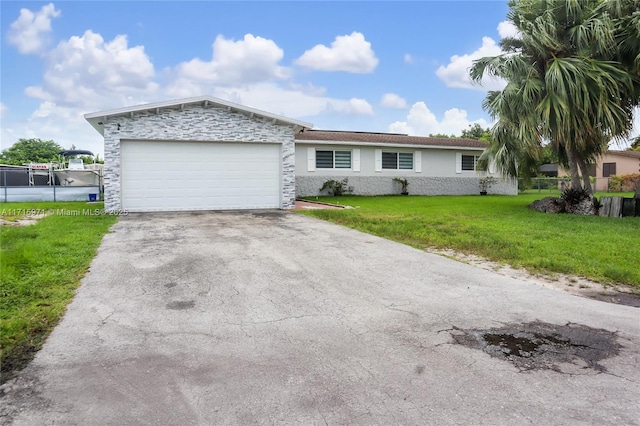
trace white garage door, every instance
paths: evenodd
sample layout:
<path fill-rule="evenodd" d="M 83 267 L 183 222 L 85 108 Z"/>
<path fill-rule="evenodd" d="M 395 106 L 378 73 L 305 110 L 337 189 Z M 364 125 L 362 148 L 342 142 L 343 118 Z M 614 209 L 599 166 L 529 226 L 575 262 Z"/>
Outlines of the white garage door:
<path fill-rule="evenodd" d="M 122 141 L 121 146 L 121 186 L 122 208 L 129 211 L 165 211 L 267 208 L 280 208 L 280 145 L 274 144 L 181 142 Z"/>

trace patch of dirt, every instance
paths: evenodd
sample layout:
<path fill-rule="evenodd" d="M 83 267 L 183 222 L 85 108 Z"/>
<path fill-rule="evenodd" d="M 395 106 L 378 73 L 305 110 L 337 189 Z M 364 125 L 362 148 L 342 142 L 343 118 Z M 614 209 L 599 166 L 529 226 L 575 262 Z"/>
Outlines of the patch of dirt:
<path fill-rule="evenodd" d="M 618 304 L 635 307 L 640 307 L 640 295 L 637 289 L 623 285 L 607 285 L 579 277 L 560 274 L 549 275 L 533 274 L 522 268 L 517 268 L 491 261 L 475 255 L 468 255 L 451 250 L 431 249 L 426 249 L 426 251 L 476 266 L 522 281 L 529 282 L 571 294 L 610 303 Z"/>
<path fill-rule="evenodd" d="M 36 224 L 40 219 L 44 218 L 48 214 L 41 214 L 27 216 L 16 220 L 8 220 L 0 217 L 0 226 L 27 226 Z"/>
<path fill-rule="evenodd" d="M 471 348 L 481 350 L 493 357 L 512 362 L 520 371 L 541 370 L 552 370 L 560 373 L 573 374 L 584 374 L 584 370 L 592 370 L 598 373 L 607 373 L 606 368 L 598 362 L 618 355 L 622 347 L 617 341 L 617 334 L 603 329 L 597 329 L 577 324 L 559 325 L 537 321 L 529 323 L 508 325 L 503 327 L 484 330 L 474 329 L 465 330 L 456 328 L 449 331 L 455 343 Z"/>
<path fill-rule="evenodd" d="M 295 210 L 306 210 L 329 209 L 340 209 L 349 208 L 351 207 L 318 202 L 312 202 L 304 200 L 296 200 L 295 205 Z"/>
<path fill-rule="evenodd" d="M 20 377 L 16 377 L 0 385 L 0 424 L 12 424 L 14 419 L 20 412 L 27 408 L 40 407 L 44 410 L 49 406 L 49 402 L 42 397 L 40 393 L 42 388 L 41 384 L 37 378 L 37 370 L 33 369 L 33 372 L 22 373 Z"/>
<path fill-rule="evenodd" d="M 16 377 L 20 372 L 23 369 L 32 361 L 36 353 L 40 350 L 40 346 L 28 344 L 27 345 L 15 346 L 13 350 L 5 352 L 0 359 L 0 364 L 2 367 L 0 370 L 0 385 Z"/>

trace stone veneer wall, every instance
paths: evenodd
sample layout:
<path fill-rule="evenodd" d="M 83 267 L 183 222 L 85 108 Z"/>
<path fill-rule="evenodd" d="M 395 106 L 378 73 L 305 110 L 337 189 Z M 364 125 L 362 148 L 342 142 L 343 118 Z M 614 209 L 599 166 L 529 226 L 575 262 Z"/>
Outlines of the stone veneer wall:
<path fill-rule="evenodd" d="M 353 194 L 360 195 L 375 195 L 400 194 L 401 185 L 393 181 L 393 177 L 386 176 L 296 176 L 296 195 L 300 197 L 320 195 L 320 189 L 324 182 L 330 179 L 341 180 L 348 177 L 348 186 L 353 186 Z M 479 177 L 416 177 L 398 176 L 409 180 L 408 192 L 413 195 L 479 195 Z M 517 181 L 509 179 L 500 180 L 489 188 L 488 194 L 517 195 Z"/>
<path fill-rule="evenodd" d="M 122 209 L 120 191 L 121 176 L 120 171 L 120 140 L 147 140 L 245 142 L 282 143 L 282 158 L 281 169 L 282 178 L 281 197 L 281 209 L 292 209 L 295 205 L 295 167 L 294 124 L 275 123 L 270 119 L 258 116 L 250 117 L 246 114 L 230 111 L 222 107 L 192 104 L 184 106 L 182 110 L 178 107 L 161 108 L 157 111 L 145 111 L 107 117 L 104 126 L 105 173 L 104 177 L 105 195 L 105 210 L 110 211 L 118 211 Z"/>

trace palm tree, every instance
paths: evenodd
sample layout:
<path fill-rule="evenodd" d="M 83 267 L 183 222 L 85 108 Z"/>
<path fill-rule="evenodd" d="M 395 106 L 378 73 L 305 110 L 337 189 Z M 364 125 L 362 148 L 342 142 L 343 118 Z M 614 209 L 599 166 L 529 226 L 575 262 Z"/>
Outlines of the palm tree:
<path fill-rule="evenodd" d="M 586 166 L 606 150 L 608 140 L 626 138 L 632 127 L 634 106 L 640 102 L 640 81 L 638 74 L 640 60 L 637 35 L 638 27 L 631 29 L 624 27 L 632 21 L 626 14 L 633 10 L 633 23 L 638 23 L 638 0 L 511 0 L 508 18 L 519 29 L 520 37 L 503 39 L 501 46 L 504 53 L 495 57 L 486 57 L 475 61 L 470 71 L 471 78 L 478 83 L 485 74 L 506 80 L 507 84 L 503 90 L 489 92 L 482 106 L 497 120 L 492 130 L 492 140 L 485 156 L 493 159 L 497 167 L 505 174 L 516 177 L 519 164 L 534 161 L 538 156 L 543 142 L 549 142 L 561 161 L 570 169 L 573 187 L 592 191 Z"/>

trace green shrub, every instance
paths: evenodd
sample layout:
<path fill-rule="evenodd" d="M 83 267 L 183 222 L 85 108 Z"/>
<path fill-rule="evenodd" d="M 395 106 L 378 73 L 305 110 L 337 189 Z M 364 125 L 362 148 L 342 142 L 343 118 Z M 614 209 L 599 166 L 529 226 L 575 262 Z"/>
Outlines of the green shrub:
<path fill-rule="evenodd" d="M 328 190 L 329 194 L 335 196 L 340 196 L 344 194 L 347 190 L 348 178 L 344 178 L 344 179 L 340 181 L 333 179 L 325 181 L 320 189 L 320 191 Z"/>
<path fill-rule="evenodd" d="M 401 186 L 401 192 L 404 193 L 408 193 L 408 187 L 409 183 L 407 179 L 406 178 L 402 178 L 396 177 L 392 179 L 394 180 L 393 181 L 400 184 Z"/>
<path fill-rule="evenodd" d="M 615 192 L 627 192 L 634 191 L 635 187 L 640 184 L 640 173 L 630 173 L 632 174 L 617 175 L 613 175 L 609 176 L 609 190 Z"/>
<path fill-rule="evenodd" d="M 567 204 L 571 206 L 575 206 L 584 200 L 590 198 L 590 193 L 586 189 L 580 188 L 567 188 L 562 192 L 561 197 Z"/>

